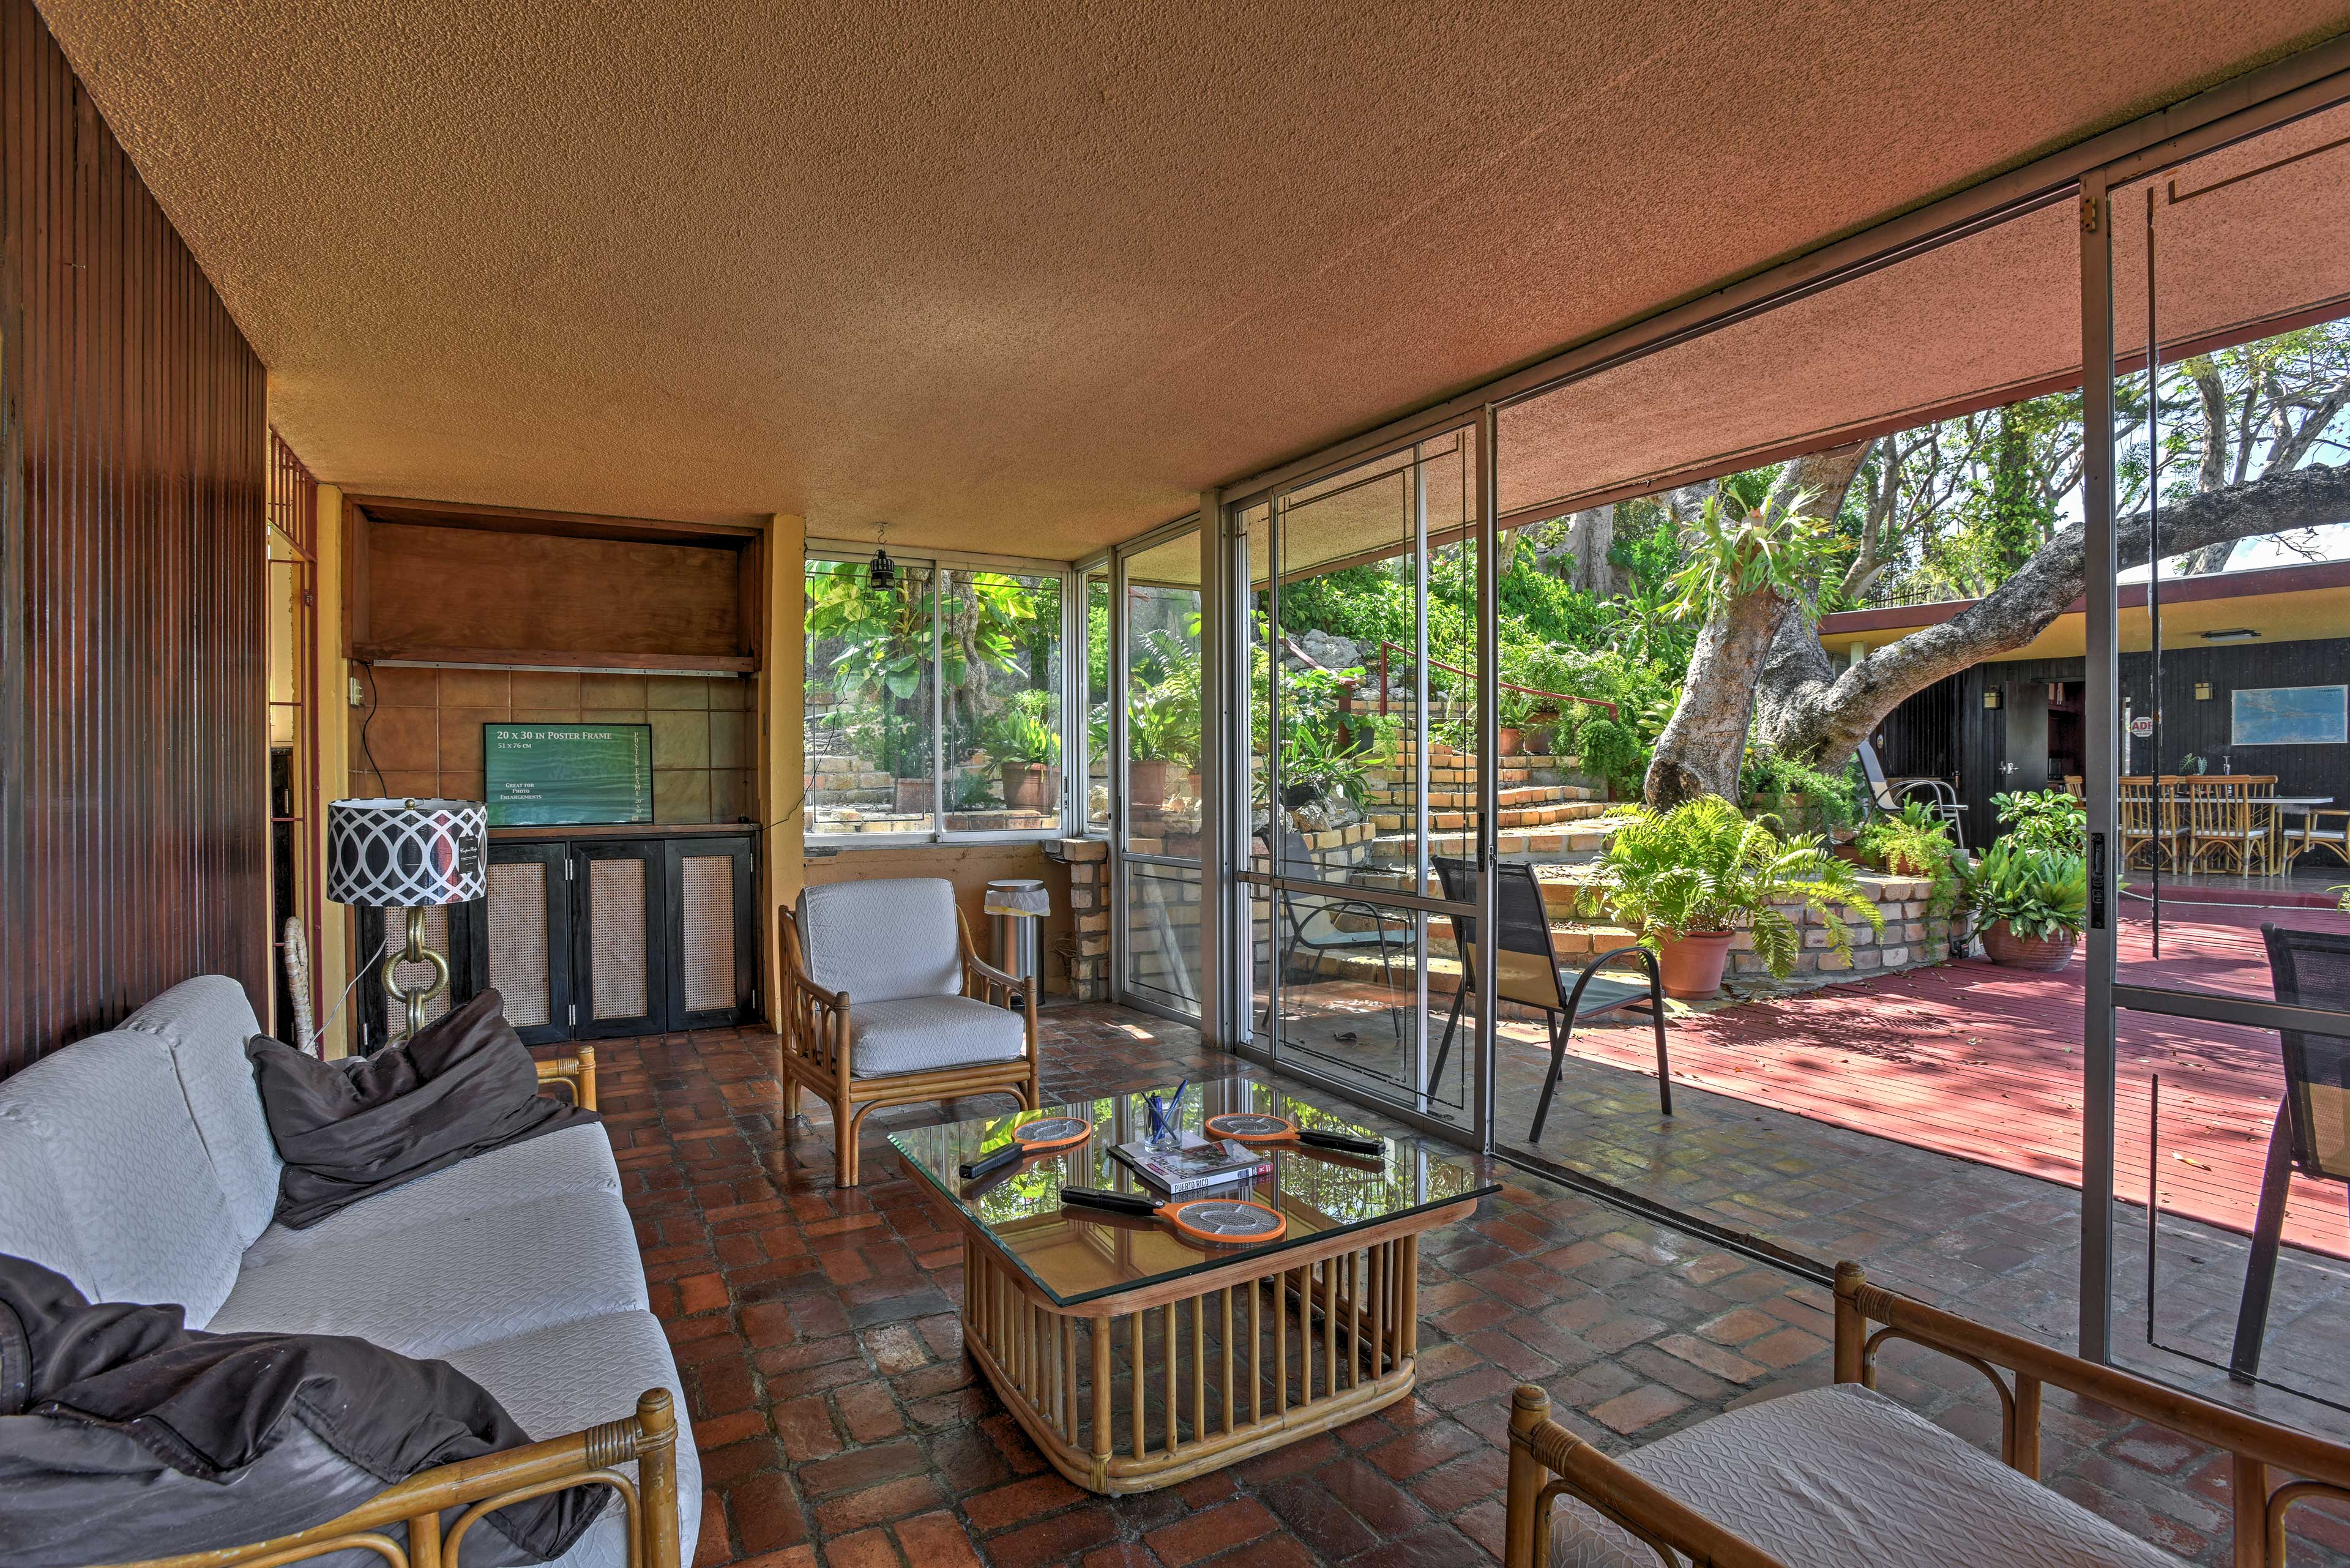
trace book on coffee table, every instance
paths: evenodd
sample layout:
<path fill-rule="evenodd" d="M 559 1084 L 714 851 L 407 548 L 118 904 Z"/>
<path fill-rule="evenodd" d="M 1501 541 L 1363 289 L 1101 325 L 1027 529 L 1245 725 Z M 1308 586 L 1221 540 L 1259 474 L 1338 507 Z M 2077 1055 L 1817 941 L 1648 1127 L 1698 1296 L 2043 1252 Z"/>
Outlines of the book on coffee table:
<path fill-rule="evenodd" d="M 1187 1133 L 1185 1146 L 1174 1150 L 1154 1149 L 1139 1141 L 1114 1146 L 1115 1156 L 1150 1183 L 1173 1195 L 1245 1179 L 1274 1169 L 1270 1154 L 1232 1140 L 1211 1141 Z"/>

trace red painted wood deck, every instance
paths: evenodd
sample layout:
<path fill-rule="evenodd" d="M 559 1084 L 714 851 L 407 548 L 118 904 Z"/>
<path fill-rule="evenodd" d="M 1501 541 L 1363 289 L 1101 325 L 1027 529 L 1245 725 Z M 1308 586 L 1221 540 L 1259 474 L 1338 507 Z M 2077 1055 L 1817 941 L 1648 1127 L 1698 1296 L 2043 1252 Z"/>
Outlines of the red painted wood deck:
<path fill-rule="evenodd" d="M 1675 1081 L 1854 1130 L 2080 1187 L 2082 964 L 2049 976 L 1964 961 L 1675 1020 L 1670 1052 Z M 2161 1076 L 2159 1200 L 2165 1211 L 2249 1233 L 2269 1136 L 2283 1088 L 2276 1035 L 2263 1031 L 2123 1012 L 2118 1023 L 2119 1197 L 2142 1205 L 2147 1194 L 2150 1084 Z M 2126 983 L 2185 985 L 2263 1000 L 2272 996 L 2259 924 L 2262 916 L 2301 927 L 2350 931 L 2350 919 L 2334 912 L 2166 906 L 2161 961 L 2153 960 L 2144 905 L 2126 906 L 2122 975 Z M 2344 1187 L 2294 1177 L 2287 1210 L 2286 1241 L 2336 1257 L 2350 1257 L 2350 1217 Z M 1587 1060 L 1654 1072 L 1646 1027 L 1579 1031 L 1573 1048 Z"/>

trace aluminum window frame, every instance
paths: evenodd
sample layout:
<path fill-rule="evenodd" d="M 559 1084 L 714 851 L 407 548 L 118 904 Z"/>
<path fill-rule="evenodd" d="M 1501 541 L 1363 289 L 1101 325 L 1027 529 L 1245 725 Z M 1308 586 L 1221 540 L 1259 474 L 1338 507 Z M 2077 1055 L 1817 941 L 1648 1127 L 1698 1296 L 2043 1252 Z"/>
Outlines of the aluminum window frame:
<path fill-rule="evenodd" d="M 1082 568 L 1076 563 L 967 552 L 908 549 L 890 553 L 897 563 L 931 571 L 934 584 L 942 586 L 944 575 L 956 570 L 994 572 L 1011 576 L 1055 579 L 1061 584 L 1059 718 L 1063 759 L 1058 826 L 1045 828 L 953 829 L 946 826 L 941 623 L 942 591 L 934 586 L 931 618 L 931 829 L 908 832 L 846 834 L 816 831 L 812 815 L 802 834 L 808 848 L 837 853 L 944 845 L 1043 843 L 1080 835 L 1071 830 L 1072 812 L 1082 809 L 1082 790 L 1072 785 L 1070 721 L 1073 682 L 1081 698 L 1086 667 L 1070 657 L 1073 646 L 1082 652 L 1083 605 L 1076 600 L 1083 583 Z M 869 561 L 876 542 L 809 537 L 803 542 L 803 594 L 809 562 Z M 803 732 L 809 673 L 804 668 L 801 680 Z M 1083 758 L 1083 723 L 1079 723 L 1077 753 Z"/>

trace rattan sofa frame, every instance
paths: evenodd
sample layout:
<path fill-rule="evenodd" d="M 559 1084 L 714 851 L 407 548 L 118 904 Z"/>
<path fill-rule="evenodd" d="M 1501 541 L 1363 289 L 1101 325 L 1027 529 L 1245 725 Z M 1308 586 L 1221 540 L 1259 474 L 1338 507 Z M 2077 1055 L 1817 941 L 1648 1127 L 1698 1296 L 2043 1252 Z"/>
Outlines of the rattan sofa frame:
<path fill-rule="evenodd" d="M 2283 1568 L 2286 1559 L 2285 1517 L 2294 1503 L 2317 1495 L 2350 1500 L 2350 1448 L 1974 1323 L 1868 1283 L 1857 1263 L 1839 1263 L 1835 1284 L 1834 1380 L 1875 1387 L 1877 1352 L 1888 1340 L 1914 1343 L 1972 1366 L 1991 1381 L 2002 1407 L 2002 1460 L 2020 1474 L 2039 1479 L 2043 1389 L 2057 1387 L 2230 1454 L 2233 1490 L 2232 1563 L 2235 1568 Z M 1778 1559 L 1654 1486 L 1550 1419 L 1548 1395 L 1530 1384 L 1517 1389 L 1512 1414 L 1505 1545 L 1505 1568 L 1543 1568 L 1548 1557 L 1551 1511 L 1558 1497 L 1572 1497 L 1646 1542 L 1665 1561 L 1731 1568 L 1788 1568 Z"/>
<path fill-rule="evenodd" d="M 1023 981 L 979 959 L 967 919 L 957 909 L 963 978 L 962 995 L 1024 1014 L 1024 1054 L 1013 1059 L 860 1079 L 852 1076 L 852 997 L 846 992 L 827 992 L 809 977 L 798 927 L 790 909 L 778 909 L 779 945 L 784 965 L 782 1064 L 784 1115 L 798 1117 L 803 1092 L 815 1094 L 831 1111 L 835 1137 L 837 1181 L 840 1187 L 856 1187 L 859 1180 L 858 1134 L 865 1117 L 882 1106 L 994 1093 L 1010 1093 L 1028 1110 L 1039 1107 L 1041 1093 L 1036 984 Z"/>

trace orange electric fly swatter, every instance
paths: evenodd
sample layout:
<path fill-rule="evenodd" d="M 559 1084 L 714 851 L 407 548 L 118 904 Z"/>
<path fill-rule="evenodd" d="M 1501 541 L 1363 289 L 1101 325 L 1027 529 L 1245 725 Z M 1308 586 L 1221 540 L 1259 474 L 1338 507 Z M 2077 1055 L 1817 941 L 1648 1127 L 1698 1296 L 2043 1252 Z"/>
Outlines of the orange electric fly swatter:
<path fill-rule="evenodd" d="M 1262 1113 L 1231 1113 L 1208 1118 L 1204 1129 L 1209 1136 L 1252 1145 L 1295 1143 L 1307 1147 L 1376 1158 L 1385 1151 L 1381 1139 L 1302 1128 L 1286 1118 Z"/>
<path fill-rule="evenodd" d="M 1070 1147 L 1084 1142 L 1092 1133 L 1092 1124 L 1087 1120 L 1067 1116 L 1041 1116 L 1014 1127 L 1012 1135 L 1013 1141 L 980 1159 L 960 1165 L 958 1173 L 965 1179 L 978 1179 L 1033 1154 Z"/>
<path fill-rule="evenodd" d="M 1163 1202 L 1147 1194 L 1103 1189 L 1065 1186 L 1059 1190 L 1063 1203 L 1139 1216 L 1164 1218 L 1179 1233 L 1194 1240 L 1230 1245 L 1240 1245 L 1274 1241 L 1285 1234 L 1286 1218 L 1268 1205 L 1253 1200 L 1225 1197 L 1182 1199 Z"/>

